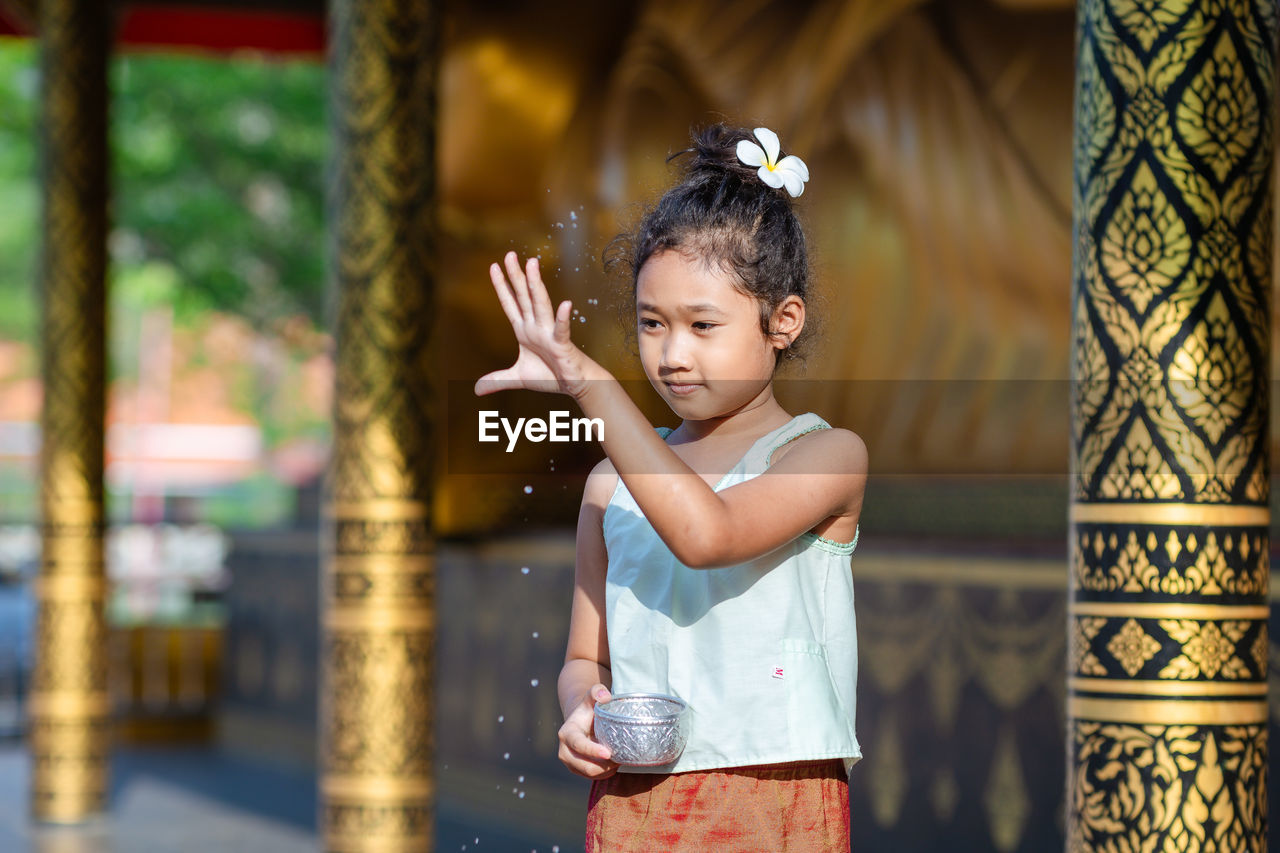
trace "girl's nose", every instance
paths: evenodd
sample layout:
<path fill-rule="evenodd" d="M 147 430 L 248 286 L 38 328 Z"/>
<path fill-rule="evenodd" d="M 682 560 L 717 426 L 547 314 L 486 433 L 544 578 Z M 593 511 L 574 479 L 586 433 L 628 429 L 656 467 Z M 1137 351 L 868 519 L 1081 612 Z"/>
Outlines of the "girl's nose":
<path fill-rule="evenodd" d="M 662 367 L 669 370 L 676 370 L 687 369 L 691 366 L 690 349 L 685 336 L 678 334 L 671 334 L 665 339 L 662 354 Z"/>

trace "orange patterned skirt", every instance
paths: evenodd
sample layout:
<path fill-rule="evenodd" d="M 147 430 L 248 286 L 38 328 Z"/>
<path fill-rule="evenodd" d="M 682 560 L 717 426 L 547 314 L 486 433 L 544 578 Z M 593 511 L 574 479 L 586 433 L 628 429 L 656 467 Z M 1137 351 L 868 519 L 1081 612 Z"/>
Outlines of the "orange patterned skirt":
<path fill-rule="evenodd" d="M 730 768 L 673 774 L 620 773 L 593 783 L 589 800 L 586 840 L 586 853 L 656 853 L 660 851 L 713 851 L 717 853 L 848 853 L 850 846 L 849 791 L 843 761 L 833 760 Z"/>

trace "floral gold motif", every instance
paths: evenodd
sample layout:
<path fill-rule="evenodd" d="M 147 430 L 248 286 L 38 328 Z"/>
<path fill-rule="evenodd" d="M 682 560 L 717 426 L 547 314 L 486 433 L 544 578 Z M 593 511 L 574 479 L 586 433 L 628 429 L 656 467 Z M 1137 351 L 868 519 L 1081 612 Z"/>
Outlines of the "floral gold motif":
<path fill-rule="evenodd" d="M 1162 645 L 1141 629 L 1136 620 L 1130 618 L 1107 644 L 1107 648 L 1130 676 L 1135 676 L 1160 649 Z"/>
<path fill-rule="evenodd" d="M 1190 141 L 1197 155 L 1209 165 L 1219 183 L 1224 182 L 1237 163 L 1245 158 L 1259 135 L 1259 104 L 1244 74 L 1243 65 L 1228 32 L 1220 31 L 1214 46 L 1212 57 L 1206 60 L 1185 91 L 1177 110 L 1177 126 L 1181 137 Z"/>
<path fill-rule="evenodd" d="M 1152 299 L 1181 277 L 1191 261 L 1191 242 L 1186 225 L 1157 184 L 1151 168 L 1144 162 L 1139 165 L 1132 182 L 1107 226 L 1100 247 L 1103 269 L 1112 283 L 1129 298 L 1138 313 L 1145 312 Z"/>
<path fill-rule="evenodd" d="M 1255 795 L 1261 788 L 1267 764 L 1267 731 L 1265 726 L 1136 726 L 1076 720 L 1072 722 L 1072 760 L 1069 764 L 1067 850 L 1073 853 L 1145 853 L 1262 853 L 1266 848 L 1266 799 Z"/>
<path fill-rule="evenodd" d="M 1253 677 L 1244 663 L 1237 655 L 1237 645 L 1246 633 L 1251 623 L 1244 621 L 1201 622 L 1190 620 L 1160 620 L 1159 624 L 1171 638 L 1182 644 L 1181 651 L 1158 675 L 1162 678 L 1191 679 L 1220 677 L 1227 679 L 1243 679 Z"/>

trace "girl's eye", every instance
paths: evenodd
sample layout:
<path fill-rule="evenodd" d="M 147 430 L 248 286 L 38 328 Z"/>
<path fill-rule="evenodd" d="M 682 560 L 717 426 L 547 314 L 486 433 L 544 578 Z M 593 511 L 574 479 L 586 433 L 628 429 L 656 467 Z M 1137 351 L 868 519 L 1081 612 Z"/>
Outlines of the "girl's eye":
<path fill-rule="evenodd" d="M 705 331 L 714 328 L 717 324 L 703 321 L 699 321 L 692 324 L 694 328 L 700 331 Z"/>
<path fill-rule="evenodd" d="M 657 328 L 659 324 L 657 320 L 650 318 L 642 318 L 638 321 L 641 328 L 650 329 Z"/>

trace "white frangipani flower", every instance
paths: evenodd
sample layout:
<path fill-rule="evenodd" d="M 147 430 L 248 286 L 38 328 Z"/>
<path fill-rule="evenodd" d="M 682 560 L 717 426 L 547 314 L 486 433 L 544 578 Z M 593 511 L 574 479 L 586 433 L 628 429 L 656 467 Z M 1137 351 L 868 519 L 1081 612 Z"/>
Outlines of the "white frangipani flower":
<path fill-rule="evenodd" d="M 737 157 L 744 163 L 750 166 L 759 166 L 758 175 L 763 182 L 773 188 L 785 187 L 788 193 L 793 197 L 798 197 L 804 192 L 804 185 L 809 179 L 809 174 L 806 164 L 797 156 L 791 154 L 779 161 L 780 145 L 778 137 L 772 130 L 764 127 L 754 128 L 754 135 L 761 142 L 760 146 L 748 140 L 738 141 L 736 149 Z"/>

